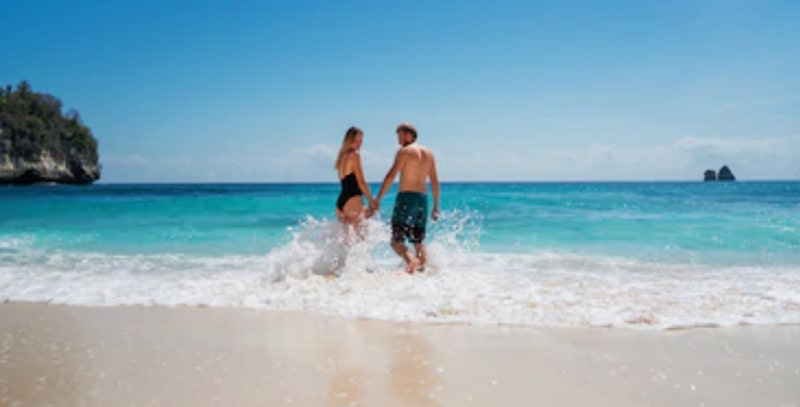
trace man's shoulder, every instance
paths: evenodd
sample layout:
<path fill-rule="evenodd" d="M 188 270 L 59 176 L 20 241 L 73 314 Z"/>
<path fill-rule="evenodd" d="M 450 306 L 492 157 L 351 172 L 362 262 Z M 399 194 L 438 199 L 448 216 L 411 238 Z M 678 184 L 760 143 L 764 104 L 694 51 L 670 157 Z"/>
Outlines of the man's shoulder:
<path fill-rule="evenodd" d="M 416 146 L 412 145 L 406 145 L 408 146 L 403 146 L 399 148 L 398 153 L 401 154 L 407 154 L 416 150 Z"/>
<path fill-rule="evenodd" d="M 414 143 L 414 144 L 401 147 L 398 151 L 398 155 L 414 156 L 416 157 L 422 155 L 433 156 L 433 152 L 428 148 L 422 145 Z"/>
<path fill-rule="evenodd" d="M 431 152 L 431 150 L 425 146 L 421 144 L 415 142 L 415 143 L 404 146 L 400 148 L 400 151 L 424 151 Z"/>
<path fill-rule="evenodd" d="M 419 145 L 419 148 L 422 153 L 428 155 L 432 157 L 434 155 L 433 151 L 429 148 L 423 145 Z"/>

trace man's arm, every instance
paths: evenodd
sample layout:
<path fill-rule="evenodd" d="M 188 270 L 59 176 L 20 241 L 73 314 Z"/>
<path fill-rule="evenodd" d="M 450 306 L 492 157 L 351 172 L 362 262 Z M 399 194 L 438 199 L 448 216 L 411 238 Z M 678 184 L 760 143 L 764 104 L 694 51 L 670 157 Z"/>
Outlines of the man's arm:
<path fill-rule="evenodd" d="M 432 154 L 432 162 L 431 169 L 429 174 L 433 196 L 434 204 L 433 210 L 431 216 L 434 221 L 438 220 L 439 216 L 440 206 L 440 186 L 437 172 L 435 159 Z"/>
<path fill-rule="evenodd" d="M 391 186 L 399 170 L 402 166 L 403 162 L 405 158 L 404 150 L 400 149 L 397 153 L 395 159 L 394 164 L 387 173 L 381 186 L 380 190 L 378 194 L 373 202 L 372 208 L 373 210 L 378 208 L 381 200 Z"/>

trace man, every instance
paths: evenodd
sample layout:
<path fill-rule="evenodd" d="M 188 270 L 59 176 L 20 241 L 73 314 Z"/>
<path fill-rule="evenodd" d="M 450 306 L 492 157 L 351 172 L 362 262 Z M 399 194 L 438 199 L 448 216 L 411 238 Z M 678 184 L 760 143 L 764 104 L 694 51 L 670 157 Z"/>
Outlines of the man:
<path fill-rule="evenodd" d="M 378 210 L 381 200 L 392 184 L 398 172 L 400 173 L 399 191 L 392 216 L 392 249 L 406 261 L 408 274 L 424 270 L 426 259 L 425 249 L 423 244 L 428 213 L 427 182 L 429 178 L 433 195 L 433 210 L 431 214 L 433 221 L 439 220 L 440 190 L 434 156 L 430 150 L 417 143 L 417 130 L 409 123 L 402 123 L 397 129 L 398 142 L 402 146 L 397 153 L 394 163 L 385 178 L 378 194 L 371 204 L 371 210 Z M 406 245 L 406 240 L 415 246 L 415 255 L 412 255 Z"/>

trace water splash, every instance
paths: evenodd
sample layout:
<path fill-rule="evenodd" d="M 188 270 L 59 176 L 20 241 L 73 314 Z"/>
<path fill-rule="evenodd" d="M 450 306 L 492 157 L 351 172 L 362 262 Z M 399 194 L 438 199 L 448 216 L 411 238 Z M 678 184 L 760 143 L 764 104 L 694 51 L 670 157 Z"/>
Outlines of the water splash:
<path fill-rule="evenodd" d="M 551 326 L 603 326 L 661 330 L 670 327 L 800 323 L 800 268 L 793 266 L 719 266 L 649 262 L 631 258 L 543 250 L 524 253 L 494 253 L 482 251 L 477 239 L 481 234 L 481 216 L 475 212 L 455 211 L 444 214 L 440 223 L 432 224 L 429 254 L 432 271 L 409 277 L 402 270 L 402 261 L 389 249 L 389 228 L 380 218 L 365 221 L 362 235 L 334 220 L 308 217 L 287 231 L 286 242 L 261 255 L 202 256 L 182 254 L 123 255 L 55 250 L 38 246 L 35 240 L 20 236 L 0 239 L 0 299 L 90 305 L 201 305 L 313 311 L 349 317 L 428 322 L 449 322 Z"/>

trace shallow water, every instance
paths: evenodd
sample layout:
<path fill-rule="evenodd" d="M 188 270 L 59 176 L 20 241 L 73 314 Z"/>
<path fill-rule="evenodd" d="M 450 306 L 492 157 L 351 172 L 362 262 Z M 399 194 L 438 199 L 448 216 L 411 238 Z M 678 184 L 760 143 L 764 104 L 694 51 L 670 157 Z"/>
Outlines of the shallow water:
<path fill-rule="evenodd" d="M 554 326 L 607 326 L 658 328 L 705 325 L 800 323 L 800 182 L 738 182 L 732 183 L 467 183 L 442 185 L 444 219 L 429 226 L 430 267 L 427 273 L 411 278 L 400 271 L 402 264 L 388 247 L 391 192 L 383 204 L 383 213 L 369 221 L 366 240 L 348 243 L 341 225 L 332 217 L 338 184 L 187 185 L 125 185 L 2 187 L 0 195 L 0 299 L 95 305 L 134 304 L 236 306 L 275 309 L 306 309 L 353 317 L 440 322 L 499 323 Z"/>

